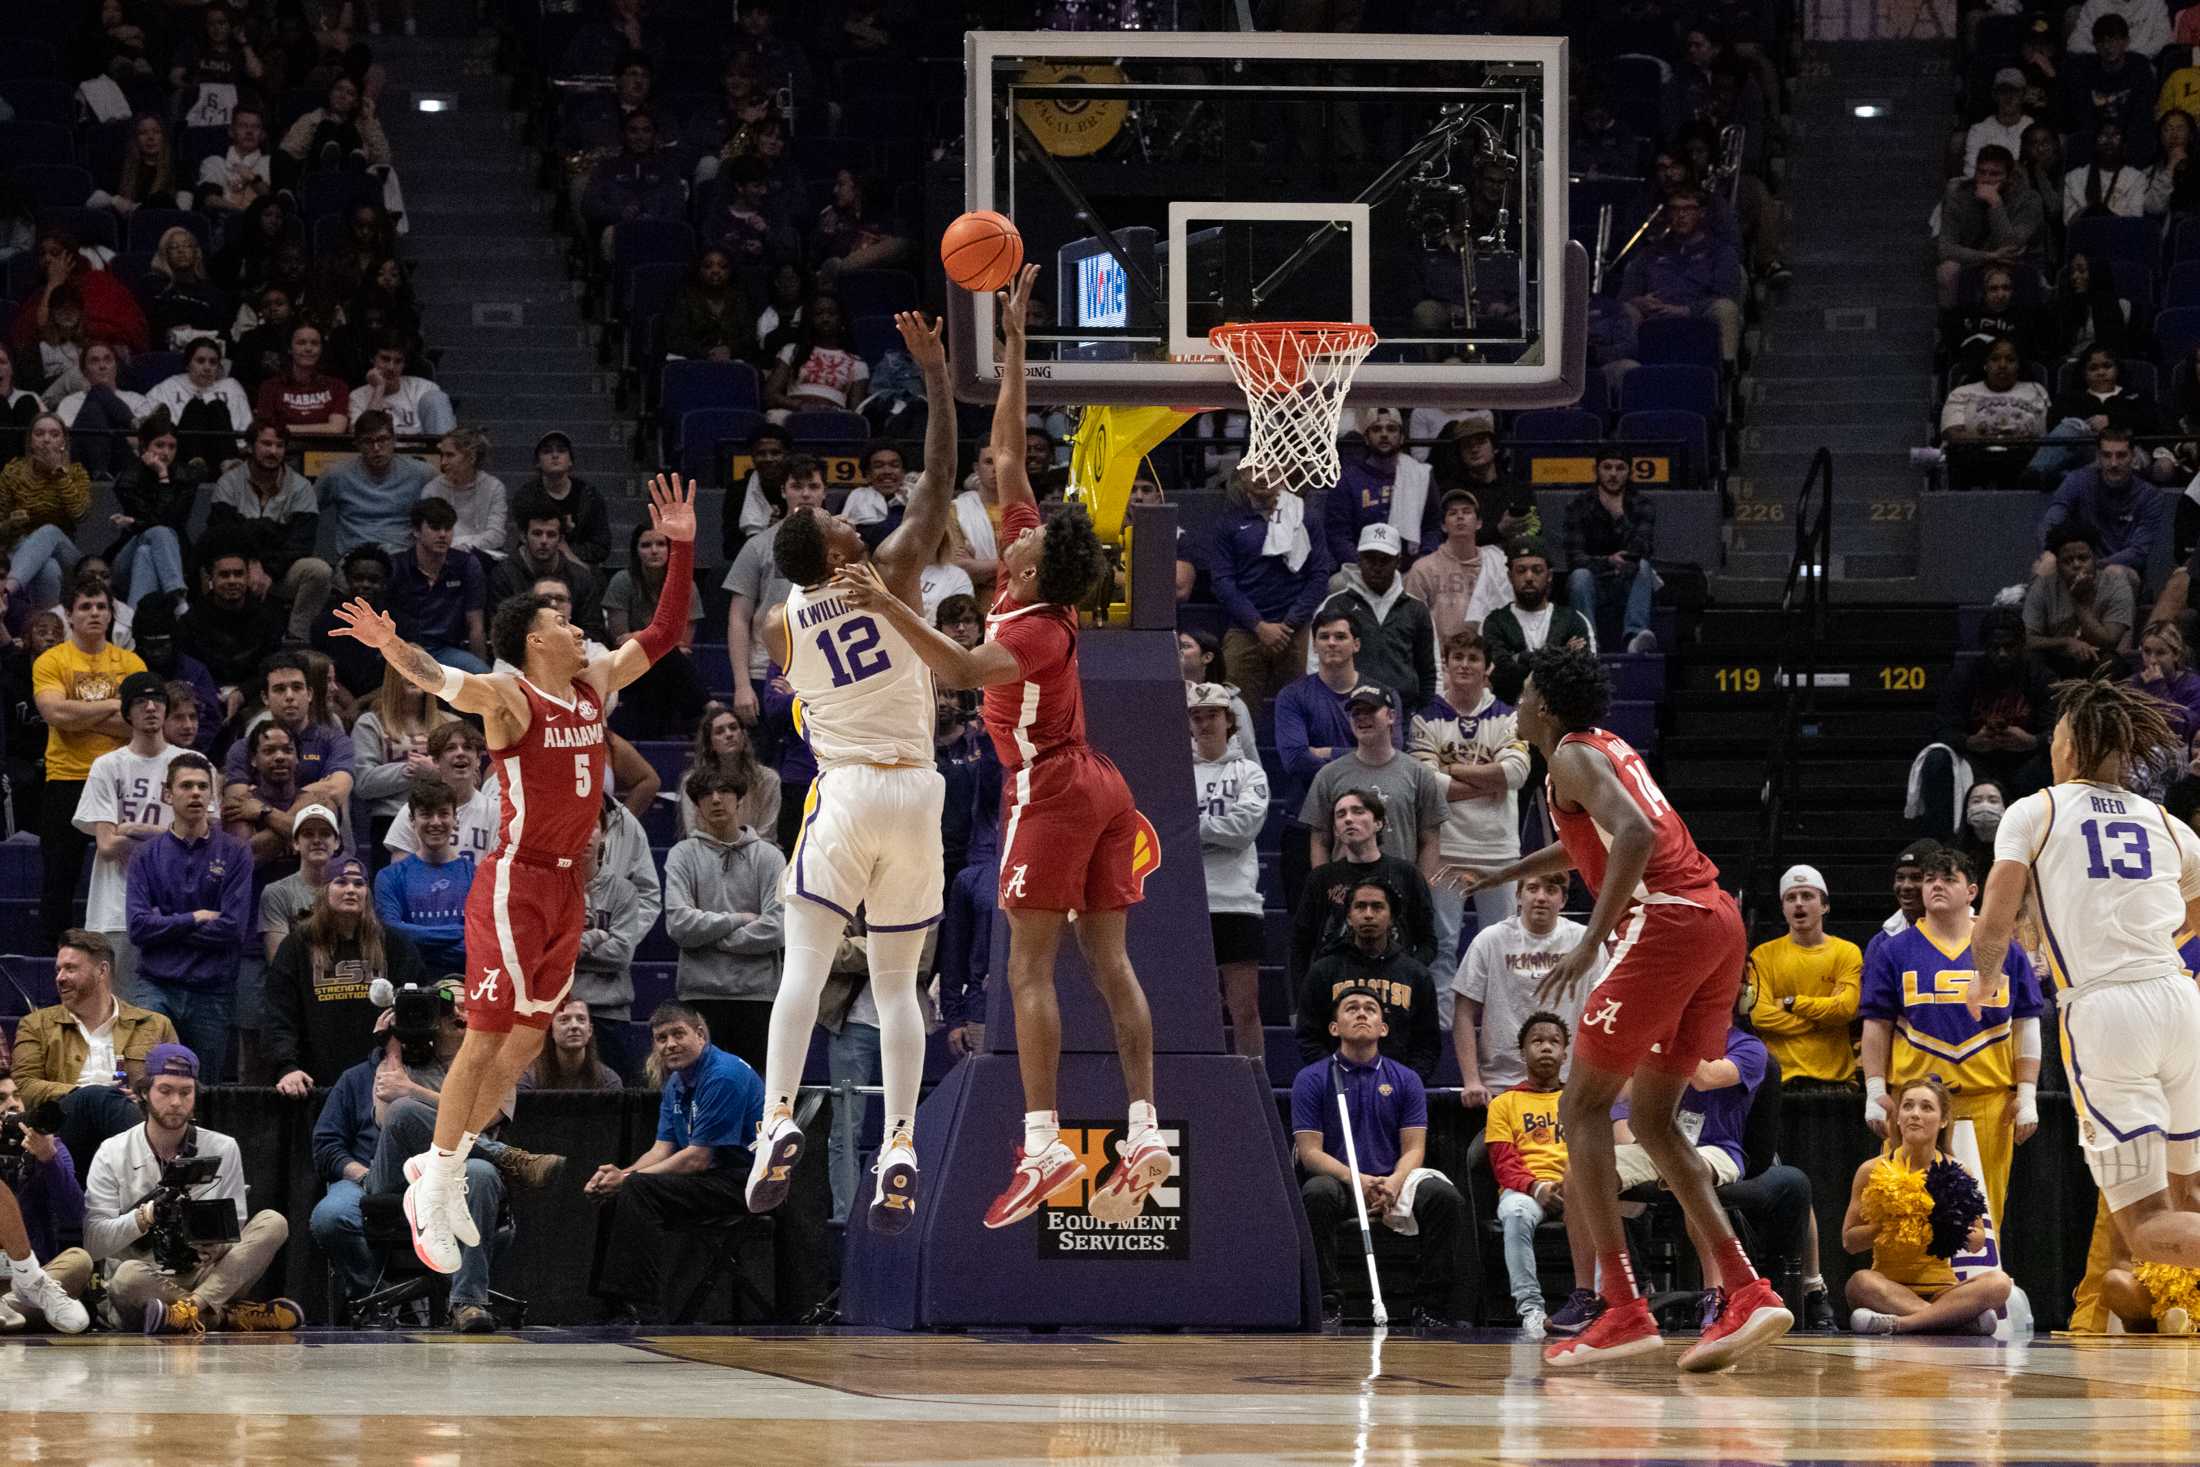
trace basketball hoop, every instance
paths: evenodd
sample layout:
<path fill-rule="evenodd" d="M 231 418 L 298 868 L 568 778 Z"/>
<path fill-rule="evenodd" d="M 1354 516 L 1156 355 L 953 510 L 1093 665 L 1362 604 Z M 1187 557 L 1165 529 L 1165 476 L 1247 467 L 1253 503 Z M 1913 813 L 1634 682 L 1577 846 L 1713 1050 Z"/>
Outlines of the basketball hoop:
<path fill-rule="evenodd" d="M 1302 498 L 1310 487 L 1334 485 L 1342 475 L 1336 446 L 1343 407 L 1357 369 L 1377 344 L 1377 333 L 1368 325 L 1333 322 L 1230 323 L 1211 330 L 1208 341 L 1227 359 L 1250 407 L 1249 447 L 1240 467 L 1268 475 Z"/>

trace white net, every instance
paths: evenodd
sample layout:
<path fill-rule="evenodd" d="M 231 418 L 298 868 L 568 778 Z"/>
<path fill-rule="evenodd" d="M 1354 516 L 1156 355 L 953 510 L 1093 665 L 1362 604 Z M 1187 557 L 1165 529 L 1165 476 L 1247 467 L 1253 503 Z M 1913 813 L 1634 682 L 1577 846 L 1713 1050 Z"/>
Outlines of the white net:
<path fill-rule="evenodd" d="M 1210 343 L 1227 358 L 1250 408 L 1249 447 L 1240 467 L 1266 475 L 1301 497 L 1312 487 L 1335 485 L 1341 476 L 1337 442 L 1342 410 L 1357 368 L 1378 343 L 1376 333 L 1369 326 L 1343 323 L 1226 324 L 1209 332 Z"/>

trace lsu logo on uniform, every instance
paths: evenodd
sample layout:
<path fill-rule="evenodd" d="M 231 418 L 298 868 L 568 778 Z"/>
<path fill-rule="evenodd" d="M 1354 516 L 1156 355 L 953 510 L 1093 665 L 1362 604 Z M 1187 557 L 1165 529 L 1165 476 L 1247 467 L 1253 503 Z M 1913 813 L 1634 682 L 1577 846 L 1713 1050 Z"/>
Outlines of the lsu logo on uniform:
<path fill-rule="evenodd" d="M 1191 1167 L 1188 1123 L 1164 1118 L 1158 1129 L 1174 1163 L 1170 1176 L 1150 1193 L 1140 1217 L 1128 1223 L 1108 1224 L 1091 1217 L 1087 1205 L 1114 1165 L 1126 1130 L 1123 1122 L 1062 1121 L 1059 1137 L 1086 1165 L 1086 1175 L 1049 1195 L 1041 1205 L 1036 1233 L 1039 1258 L 1127 1258 L 1188 1260 L 1191 1248 L 1189 1198 Z"/>

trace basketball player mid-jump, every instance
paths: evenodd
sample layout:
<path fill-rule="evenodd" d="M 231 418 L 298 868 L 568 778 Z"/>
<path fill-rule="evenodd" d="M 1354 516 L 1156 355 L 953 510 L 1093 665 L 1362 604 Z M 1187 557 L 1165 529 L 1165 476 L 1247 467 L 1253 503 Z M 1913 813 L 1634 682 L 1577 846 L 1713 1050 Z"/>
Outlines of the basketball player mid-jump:
<path fill-rule="evenodd" d="M 359 600 L 336 608 L 340 634 L 382 653 L 401 676 L 460 711 L 480 715 L 503 795 L 497 847 L 475 873 L 466 908 L 465 1039 L 442 1088 L 432 1149 L 407 1162 L 404 1206 L 419 1258 L 440 1273 L 456 1272 L 461 1248 L 481 1241 L 465 1202 L 464 1162 L 478 1130 L 497 1115 L 540 1050 L 542 1034 L 570 989 L 584 921 L 586 884 L 607 770 L 605 707 L 610 694 L 642 677 L 687 631 L 696 526 L 693 489 L 678 476 L 659 476 L 650 490 L 651 526 L 671 541 L 671 556 L 656 611 L 648 627 L 612 654 L 588 661 L 582 632 L 540 595 L 509 597 L 494 613 L 491 641 L 497 656 L 521 668 L 518 674 L 474 675 L 443 666 L 424 650 L 401 639 L 390 616 Z"/>

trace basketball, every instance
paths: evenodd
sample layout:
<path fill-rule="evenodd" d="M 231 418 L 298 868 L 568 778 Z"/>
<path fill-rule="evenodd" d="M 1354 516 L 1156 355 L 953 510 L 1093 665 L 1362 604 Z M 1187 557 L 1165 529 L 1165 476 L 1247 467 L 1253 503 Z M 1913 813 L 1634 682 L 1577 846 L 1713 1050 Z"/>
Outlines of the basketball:
<path fill-rule="evenodd" d="M 940 252 L 947 275 L 956 285 L 973 292 L 991 292 L 1008 285 L 1025 258 L 1022 238 L 1011 219 L 995 211 L 973 211 L 962 214 L 949 225 L 942 237 Z"/>

